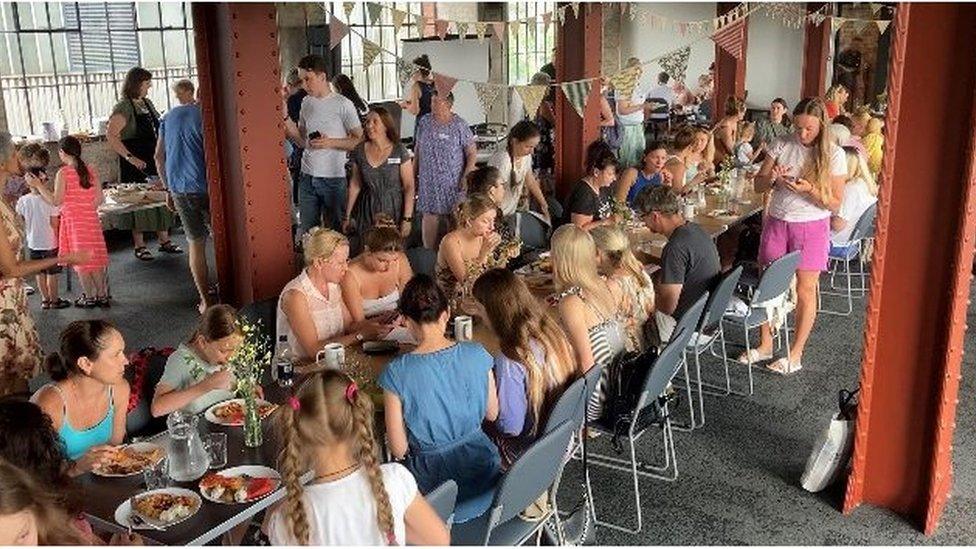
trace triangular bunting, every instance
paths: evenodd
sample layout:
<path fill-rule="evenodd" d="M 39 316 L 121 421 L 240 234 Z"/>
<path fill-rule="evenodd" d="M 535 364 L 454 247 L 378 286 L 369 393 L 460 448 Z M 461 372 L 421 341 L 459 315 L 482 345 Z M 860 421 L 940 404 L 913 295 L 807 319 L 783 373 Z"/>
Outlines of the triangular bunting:
<path fill-rule="evenodd" d="M 623 5 L 630 5 L 629 11 L 629 15 L 630 21 L 634 21 L 639 14 L 643 22 L 645 14 L 642 10 L 638 15 L 638 11 L 634 4 L 623 3 Z"/>
<path fill-rule="evenodd" d="M 497 99 L 503 87 L 481 82 L 474 82 L 473 84 L 480 104 L 486 116 Z"/>
<path fill-rule="evenodd" d="M 711 38 L 721 49 L 736 59 L 740 59 L 743 52 L 743 44 L 745 36 L 745 19 L 741 19 L 722 28 L 712 35 Z"/>
<path fill-rule="evenodd" d="M 503 21 L 491 22 L 493 30 L 492 38 L 502 42 L 504 39 L 506 27 L 507 23 Z"/>
<path fill-rule="evenodd" d="M 584 116 L 584 112 L 592 87 L 592 81 L 588 80 L 569 82 L 561 84 L 562 91 L 565 96 L 574 109 L 581 118 Z"/>
<path fill-rule="evenodd" d="M 368 69 L 372 63 L 381 52 L 382 48 L 377 44 L 365 38 L 362 38 L 363 56 L 363 68 Z"/>
<path fill-rule="evenodd" d="M 548 35 L 548 30 L 551 23 L 551 12 L 547 12 L 543 14 L 544 30 L 544 34 Z"/>
<path fill-rule="evenodd" d="M 483 42 L 486 33 L 487 27 L 487 23 L 481 22 L 474 23 L 475 27 L 476 34 L 479 42 Z"/>
<path fill-rule="evenodd" d="M 367 4 L 367 9 L 371 25 L 376 25 L 382 14 L 383 6 L 380 4 L 371 2 Z"/>
<path fill-rule="evenodd" d="M 408 14 L 408 13 L 403 11 L 394 9 L 392 13 L 392 22 L 394 29 L 394 33 L 398 34 Z"/>
<path fill-rule="evenodd" d="M 343 2 L 343 9 L 345 14 L 346 20 L 350 20 L 352 11 L 355 7 L 356 2 Z"/>
<path fill-rule="evenodd" d="M 417 31 L 419 35 L 423 36 L 425 27 L 426 25 L 426 21 L 425 17 L 421 14 L 416 14 L 415 17 Z"/>
<path fill-rule="evenodd" d="M 574 18 L 578 18 L 579 14 L 580 2 L 572 2 L 571 5 L 573 11 L 574 17 Z"/>
<path fill-rule="evenodd" d="M 442 40 L 444 40 L 448 30 L 449 22 L 438 18 L 435 22 L 435 31 L 437 36 Z"/>
<path fill-rule="evenodd" d="M 468 23 L 464 22 L 455 22 L 456 30 L 460 40 L 465 40 L 466 38 L 468 27 Z"/>
<path fill-rule="evenodd" d="M 815 26 L 820 26 L 826 18 L 826 16 L 820 12 L 816 12 L 811 15 L 811 23 Z"/>
<path fill-rule="evenodd" d="M 673 51 L 662 57 L 657 61 L 663 70 L 673 79 L 677 81 L 684 81 L 691 49 L 690 46 L 682 49 Z"/>
<path fill-rule="evenodd" d="M 892 21 L 886 20 L 877 20 L 875 22 L 878 28 L 880 34 L 884 34 L 891 22 Z"/>
<path fill-rule="evenodd" d="M 406 86 L 415 70 L 413 64 L 402 58 L 397 58 L 396 61 L 397 75 L 402 87 L 406 87 Z"/>
<path fill-rule="evenodd" d="M 548 86 L 542 85 L 523 85 L 514 87 L 516 91 L 522 99 L 526 113 L 531 120 L 536 116 L 538 109 L 548 90 Z"/>
<path fill-rule="evenodd" d="M 335 48 L 349 32 L 348 26 L 336 17 L 332 15 L 329 26 L 330 38 L 330 50 Z"/>
<path fill-rule="evenodd" d="M 458 79 L 449 76 L 437 73 L 434 73 L 434 84 L 438 95 L 445 98 L 453 89 Z"/>
<path fill-rule="evenodd" d="M 872 11 L 874 15 L 877 15 L 879 12 L 884 6 L 881 4 L 876 4 L 872 3 L 871 6 Z"/>
<path fill-rule="evenodd" d="M 844 23 L 845 19 L 831 15 L 830 20 L 831 20 L 832 32 L 837 32 Z"/>
<path fill-rule="evenodd" d="M 613 75 L 611 75 L 609 79 L 614 88 L 619 94 L 617 97 L 629 97 L 633 92 L 642 74 L 642 66 L 636 66 L 627 68 Z"/>
<path fill-rule="evenodd" d="M 556 18 L 560 25 L 564 24 L 566 15 L 566 11 L 567 7 L 563 5 L 563 7 L 557 10 L 556 11 Z"/>

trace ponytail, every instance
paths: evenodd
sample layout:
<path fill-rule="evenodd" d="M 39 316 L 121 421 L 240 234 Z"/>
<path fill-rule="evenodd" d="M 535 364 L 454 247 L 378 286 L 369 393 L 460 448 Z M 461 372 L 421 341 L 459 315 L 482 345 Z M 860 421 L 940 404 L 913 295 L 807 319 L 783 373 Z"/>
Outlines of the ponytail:
<path fill-rule="evenodd" d="M 88 167 L 81 157 L 81 142 L 76 138 L 72 136 L 67 136 L 62 138 L 59 144 L 60 150 L 73 159 L 75 163 L 74 167 L 79 177 L 80 186 L 85 189 L 92 188 L 92 177 Z"/>

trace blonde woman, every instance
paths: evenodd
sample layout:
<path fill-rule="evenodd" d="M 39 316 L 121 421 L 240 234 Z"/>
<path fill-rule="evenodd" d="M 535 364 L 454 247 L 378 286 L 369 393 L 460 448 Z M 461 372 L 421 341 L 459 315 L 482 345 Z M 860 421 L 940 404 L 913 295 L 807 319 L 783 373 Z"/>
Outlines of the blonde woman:
<path fill-rule="evenodd" d="M 554 298 L 556 309 L 576 356 L 576 360 L 584 372 L 596 365 L 606 368 L 614 356 L 625 349 L 623 331 L 619 318 L 623 309 L 623 294 L 617 282 L 600 278 L 597 268 L 597 250 L 592 236 L 586 231 L 572 224 L 566 224 L 555 231 L 551 241 L 551 252 L 554 281 L 557 294 Z M 587 412 L 589 419 L 597 419 L 601 414 L 604 397 L 602 380 Z"/>
<path fill-rule="evenodd" d="M 568 385 L 580 375 L 573 350 L 560 325 L 539 303 L 522 279 L 507 269 L 492 269 L 481 275 L 474 283 L 472 292 L 479 305 L 478 315 L 495 334 L 500 342 L 500 351 L 495 355 L 493 370 L 498 393 L 499 415 L 488 429 L 488 434 L 499 447 L 503 471 L 512 465 L 540 435 L 553 405 Z"/>
<path fill-rule="evenodd" d="M 794 108 L 794 135 L 778 139 L 771 147 L 755 181 L 757 192 L 772 191 L 762 231 L 759 254 L 759 263 L 766 265 L 792 251 L 801 251 L 797 275 L 796 335 L 789 353 L 789 360 L 782 357 L 767 367 L 771 370 L 785 375 L 800 370 L 802 356 L 816 317 L 816 292 L 820 272 L 826 270 L 829 246 L 830 216 L 842 205 L 847 169 L 843 150 L 830 142 L 824 102 L 817 98 L 806 98 Z M 768 325 L 761 328 L 760 346 L 740 358 L 740 362 L 751 363 L 772 358 L 772 335 Z"/>
<path fill-rule="evenodd" d="M 602 226 L 590 231 L 596 245 L 600 273 L 605 277 L 618 283 L 622 292 L 625 305 L 624 316 L 627 339 L 625 348 L 629 351 L 642 351 L 645 346 L 643 331 L 644 325 L 655 309 L 654 290 L 652 281 L 642 265 L 632 253 L 628 236 L 616 226 Z"/>
<path fill-rule="evenodd" d="M 726 157 L 734 155 L 734 149 L 738 139 L 737 134 L 738 124 L 745 119 L 746 109 L 744 100 L 734 96 L 729 96 L 726 100 L 724 111 L 724 116 L 715 127 L 713 131 L 715 147 L 714 163 L 717 165 L 722 163 Z"/>
<path fill-rule="evenodd" d="M 370 396 L 360 391 L 354 381 L 342 372 L 326 371 L 312 376 L 281 409 L 279 429 L 285 444 L 282 460 L 282 469 L 286 495 L 283 504 L 271 513 L 268 528 L 269 541 L 274 545 L 352 546 L 411 545 L 449 545 L 449 535 L 444 524 L 420 493 L 413 475 L 402 465 L 393 463 L 379 465 L 379 453 L 373 431 L 374 411 Z M 310 468 L 315 476 L 305 485 L 300 478 Z"/>
<path fill-rule="evenodd" d="M 847 246 L 854 227 L 860 217 L 869 207 L 877 202 L 878 187 L 864 157 L 853 147 L 843 147 L 847 164 L 847 181 L 844 188 L 843 202 L 837 212 L 832 214 L 830 219 L 831 237 L 831 249 L 840 248 Z"/>
<path fill-rule="evenodd" d="M 315 227 L 304 236 L 304 267 L 300 274 L 285 286 L 278 301 L 277 333 L 287 335 L 288 341 L 296 357 L 313 358 L 325 344 L 333 341 L 348 345 L 383 335 L 390 329 L 370 320 L 354 324 L 348 309 L 344 304 L 339 284 L 348 269 L 349 245 L 347 239 L 338 232 L 320 227 Z"/>
<path fill-rule="evenodd" d="M 712 140 L 710 135 L 705 129 L 689 126 L 685 126 L 678 131 L 673 141 L 672 155 L 667 160 L 663 170 L 670 172 L 671 185 L 675 192 L 681 193 L 707 181 L 712 177 L 714 170 L 709 154 L 714 152 L 711 146 Z"/>
<path fill-rule="evenodd" d="M 850 94 L 849 90 L 842 84 L 835 84 L 830 87 L 825 95 L 824 103 L 826 120 L 830 121 L 842 114 L 847 114 L 845 106 Z"/>

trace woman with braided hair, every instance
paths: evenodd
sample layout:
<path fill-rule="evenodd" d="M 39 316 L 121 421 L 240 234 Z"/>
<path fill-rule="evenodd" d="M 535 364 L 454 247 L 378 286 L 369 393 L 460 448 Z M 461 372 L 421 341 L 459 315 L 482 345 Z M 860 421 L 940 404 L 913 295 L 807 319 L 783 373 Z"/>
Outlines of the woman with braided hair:
<path fill-rule="evenodd" d="M 418 491 L 416 482 L 406 467 L 393 463 L 380 465 L 373 429 L 374 409 L 370 396 L 359 391 L 355 382 L 341 372 L 328 370 L 310 377 L 283 408 L 278 425 L 283 440 L 282 469 L 286 492 L 285 501 L 272 513 L 268 526 L 268 537 L 273 545 L 448 545 L 449 536 L 445 525 Z M 300 477 L 311 468 L 315 477 L 304 487 Z"/>

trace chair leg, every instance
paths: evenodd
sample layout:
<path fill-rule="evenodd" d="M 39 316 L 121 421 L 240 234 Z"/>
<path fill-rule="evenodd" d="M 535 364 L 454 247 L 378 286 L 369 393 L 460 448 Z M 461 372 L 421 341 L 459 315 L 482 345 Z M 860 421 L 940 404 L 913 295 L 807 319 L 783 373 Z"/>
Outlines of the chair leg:
<path fill-rule="evenodd" d="M 749 338 L 749 330 L 747 325 L 743 323 L 746 350 L 747 354 L 747 368 L 749 383 L 749 394 L 754 395 L 753 365 L 751 357 L 751 348 Z"/>
<path fill-rule="evenodd" d="M 686 351 L 682 351 L 682 361 L 683 375 L 685 383 L 688 402 L 689 420 L 688 424 L 675 427 L 675 430 L 686 432 L 692 431 L 698 427 L 696 420 L 696 415 L 694 409 L 694 401 L 691 383 L 692 383 L 692 379 L 689 374 L 687 355 Z"/>
<path fill-rule="evenodd" d="M 698 427 L 704 427 L 705 423 L 704 402 L 703 396 L 702 379 L 700 359 L 700 354 L 697 349 L 694 352 L 696 367 L 696 376 L 698 388 L 699 414 L 699 420 Z"/>
<path fill-rule="evenodd" d="M 720 324 L 719 330 L 709 348 L 711 356 L 722 360 L 724 369 L 725 382 L 724 386 L 702 381 L 701 385 L 705 388 L 704 393 L 713 396 L 720 396 L 720 397 L 732 395 L 741 396 L 749 396 L 749 394 L 743 391 L 733 390 L 731 386 L 730 363 L 727 353 L 727 349 L 726 338 L 724 332 L 724 325 Z M 714 347 L 715 339 L 720 343 L 722 355 L 715 352 Z"/>

